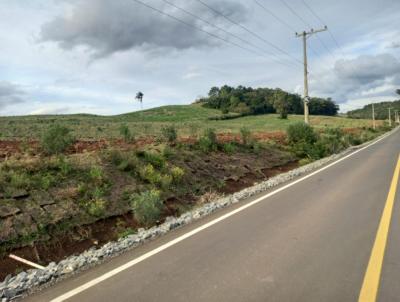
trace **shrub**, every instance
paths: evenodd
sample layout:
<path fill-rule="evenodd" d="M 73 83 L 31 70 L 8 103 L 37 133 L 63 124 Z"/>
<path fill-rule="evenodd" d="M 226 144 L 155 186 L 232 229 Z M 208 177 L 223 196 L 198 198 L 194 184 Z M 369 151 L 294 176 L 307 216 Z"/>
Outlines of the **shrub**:
<path fill-rule="evenodd" d="M 172 158 L 175 154 L 175 153 L 171 147 L 167 146 L 166 145 L 162 152 L 162 156 L 167 159 L 168 159 Z"/>
<path fill-rule="evenodd" d="M 287 129 L 287 135 L 289 144 L 293 145 L 299 143 L 303 143 L 312 144 L 316 142 L 317 140 L 317 136 L 313 128 L 307 124 L 306 124 L 302 122 L 297 122 L 299 123 L 291 124 Z"/>
<path fill-rule="evenodd" d="M 51 126 L 45 133 L 42 138 L 41 143 L 41 147 L 45 153 L 50 155 L 55 154 L 59 154 L 63 152 L 74 143 L 75 140 L 71 134 L 69 129 L 63 126 L 57 124 Z"/>
<path fill-rule="evenodd" d="M 203 135 L 199 140 L 198 143 L 200 150 L 202 150 L 204 152 L 216 151 L 218 146 L 217 143 L 217 139 L 216 134 L 214 129 L 210 128 L 209 128 L 207 129 L 206 129 Z"/>
<path fill-rule="evenodd" d="M 44 175 L 40 178 L 40 185 L 43 190 L 47 190 L 56 182 L 54 176 L 49 173 L 48 173 Z"/>
<path fill-rule="evenodd" d="M 148 164 L 141 169 L 140 168 L 139 174 L 140 178 L 154 185 L 157 185 L 161 183 L 161 175 L 154 169 L 153 165 L 149 164 Z"/>
<path fill-rule="evenodd" d="M 356 135 L 351 133 L 349 133 L 344 136 L 344 140 L 348 145 L 352 145 L 354 146 L 362 144 L 362 142 L 359 136 Z"/>
<path fill-rule="evenodd" d="M 325 146 L 325 155 L 329 155 L 340 152 L 341 150 L 345 149 L 348 145 L 348 144 L 344 139 L 344 133 L 342 129 L 336 128 L 329 128 L 325 130 L 320 139 L 322 144 Z"/>
<path fill-rule="evenodd" d="M 139 163 L 135 153 L 129 152 L 122 152 L 118 150 L 111 150 L 106 156 L 107 159 L 113 164 L 121 171 L 130 172 L 135 171 Z"/>
<path fill-rule="evenodd" d="M 164 168 L 166 163 L 165 160 L 165 158 L 160 154 L 153 152 L 144 152 L 144 158 L 146 162 L 152 164 L 154 167 L 159 168 Z"/>
<path fill-rule="evenodd" d="M 164 206 L 162 201 L 160 197 L 160 192 L 156 190 L 149 190 L 151 191 L 146 191 L 139 194 L 136 194 L 131 197 L 131 205 L 134 212 L 134 216 L 138 222 L 147 226 L 155 223 L 160 217 L 162 210 Z"/>
<path fill-rule="evenodd" d="M 169 143 L 175 143 L 177 139 L 177 131 L 174 125 L 170 125 L 161 128 L 161 133 L 164 140 L 165 141 Z"/>
<path fill-rule="evenodd" d="M 224 143 L 222 147 L 224 152 L 228 154 L 232 154 L 235 153 L 236 149 L 236 146 L 232 143 Z"/>
<path fill-rule="evenodd" d="M 204 135 L 212 144 L 216 146 L 217 144 L 217 136 L 215 130 L 216 129 L 211 128 L 207 128 L 204 133 Z"/>
<path fill-rule="evenodd" d="M 94 199 L 90 201 L 85 203 L 85 207 L 88 214 L 92 215 L 90 216 L 100 217 L 104 215 L 106 206 L 106 202 L 102 199 Z"/>
<path fill-rule="evenodd" d="M 242 127 L 240 130 L 240 134 L 242 142 L 244 145 L 248 145 L 249 141 L 250 143 L 251 137 L 251 133 L 249 129 L 245 127 Z"/>
<path fill-rule="evenodd" d="M 120 127 L 119 131 L 121 136 L 123 137 L 124 141 L 129 143 L 130 142 L 134 141 L 134 136 L 131 132 L 129 128 L 126 124 L 122 124 Z"/>
<path fill-rule="evenodd" d="M 177 183 L 179 183 L 182 179 L 185 173 L 185 172 L 182 168 L 178 167 L 173 167 L 171 170 L 171 174 L 174 182 Z"/>
<path fill-rule="evenodd" d="M 171 175 L 165 174 L 163 175 L 161 175 L 160 180 L 160 185 L 163 190 L 168 190 L 173 180 L 173 177 Z"/>
<path fill-rule="evenodd" d="M 287 130 L 288 142 L 290 144 L 292 152 L 301 157 L 307 157 L 311 159 L 317 159 L 324 156 L 325 152 L 325 146 L 320 143 L 317 144 L 318 137 L 312 127 L 302 122 L 290 125 Z"/>

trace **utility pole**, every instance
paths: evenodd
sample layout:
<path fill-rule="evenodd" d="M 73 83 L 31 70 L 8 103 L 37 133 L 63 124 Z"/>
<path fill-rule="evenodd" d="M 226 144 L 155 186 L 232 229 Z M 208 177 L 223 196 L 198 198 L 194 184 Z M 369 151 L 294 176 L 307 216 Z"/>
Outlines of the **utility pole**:
<path fill-rule="evenodd" d="M 304 113 L 305 123 L 309 125 L 309 110 L 308 106 L 309 100 L 308 81 L 307 50 L 307 38 L 312 35 L 321 32 L 325 31 L 328 29 L 326 25 L 323 29 L 320 29 L 316 30 L 312 29 L 308 32 L 304 31 L 300 34 L 296 32 L 296 37 L 302 37 L 303 43 L 303 49 L 304 71 Z"/>
<path fill-rule="evenodd" d="M 375 117 L 374 102 L 373 104 L 372 102 L 372 113 L 373 127 L 374 131 L 376 129 L 375 118 Z"/>
<path fill-rule="evenodd" d="M 389 114 L 389 126 L 391 127 L 392 126 L 391 113 L 391 109 L 389 106 L 388 110 Z"/>

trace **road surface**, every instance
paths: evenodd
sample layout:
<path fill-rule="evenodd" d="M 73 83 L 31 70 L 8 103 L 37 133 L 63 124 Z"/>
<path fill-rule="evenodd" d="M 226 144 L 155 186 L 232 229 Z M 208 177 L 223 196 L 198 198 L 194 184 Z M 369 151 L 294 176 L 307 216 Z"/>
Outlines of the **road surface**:
<path fill-rule="evenodd" d="M 396 131 L 380 141 L 325 169 L 265 197 L 258 196 L 253 199 L 225 209 L 183 228 L 174 231 L 125 254 L 29 297 L 25 301 L 86 301 L 91 302 L 166 301 L 306 301 L 400 301 L 400 203 L 396 177 L 399 173 L 400 131 Z M 247 208 L 240 208 L 247 204 Z"/>

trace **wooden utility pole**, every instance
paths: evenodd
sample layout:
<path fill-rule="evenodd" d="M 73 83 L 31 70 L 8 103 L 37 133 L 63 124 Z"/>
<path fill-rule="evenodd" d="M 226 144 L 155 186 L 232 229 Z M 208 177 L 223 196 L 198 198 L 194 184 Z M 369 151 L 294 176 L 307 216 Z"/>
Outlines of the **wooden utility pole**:
<path fill-rule="evenodd" d="M 391 109 L 389 106 L 388 110 L 389 114 L 389 126 L 391 127 L 392 126 L 391 113 Z"/>
<path fill-rule="evenodd" d="M 303 43 L 303 49 L 304 71 L 304 115 L 305 123 L 309 125 L 309 110 L 308 105 L 309 101 L 308 80 L 308 74 L 307 53 L 307 38 L 312 35 L 321 32 L 325 31 L 328 29 L 326 25 L 323 29 L 319 29 L 317 30 L 311 29 L 309 32 L 305 31 L 301 32 L 303 33 L 296 33 L 296 37 L 302 37 Z"/>
<path fill-rule="evenodd" d="M 374 103 L 372 103 L 372 115 L 373 125 L 373 129 L 376 129 L 375 116 Z"/>

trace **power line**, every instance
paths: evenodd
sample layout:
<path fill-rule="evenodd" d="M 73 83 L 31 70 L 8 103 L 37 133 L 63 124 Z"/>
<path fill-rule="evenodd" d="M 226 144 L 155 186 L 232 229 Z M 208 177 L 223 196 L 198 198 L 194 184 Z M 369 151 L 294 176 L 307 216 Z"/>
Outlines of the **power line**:
<path fill-rule="evenodd" d="M 325 23 L 311 7 L 311 6 L 306 3 L 305 0 L 302 0 L 302 1 L 304 4 L 316 19 L 318 19 L 323 26 Z M 344 55 L 344 53 L 341 47 L 334 36 L 332 32 L 328 29 L 328 33 L 329 33 L 332 39 L 336 45 L 336 46 L 341 52 L 343 57 Z"/>
<path fill-rule="evenodd" d="M 145 3 L 139 0 L 131 0 L 159 13 L 173 19 L 178 22 L 184 24 L 184 25 L 195 29 L 213 37 L 224 42 L 228 44 L 230 44 L 241 49 L 263 57 L 269 58 L 251 49 L 242 46 L 234 42 L 228 40 L 212 33 L 205 30 L 192 24 L 186 22 L 174 16 L 156 8 Z"/>
<path fill-rule="evenodd" d="M 249 41 L 244 39 L 237 35 L 233 33 L 228 31 L 221 27 L 214 24 L 203 18 L 202 18 L 195 14 L 183 8 L 178 6 L 171 2 L 167 0 L 162 0 L 162 1 L 179 10 L 182 11 L 188 15 L 205 23 L 239 40 L 244 43 L 248 44 L 262 52 L 266 53 L 273 56 L 278 60 L 280 60 L 280 58 L 275 54 L 271 52 L 269 52 L 253 43 Z M 296 65 L 284 62 L 282 62 L 276 61 L 279 63 L 284 64 L 287 66 L 293 67 L 297 67 Z"/>
<path fill-rule="evenodd" d="M 265 11 L 272 16 L 279 22 L 285 26 L 291 31 L 296 32 L 297 30 L 292 26 L 284 20 L 278 16 L 272 11 L 260 3 L 259 1 L 255 0 L 253 1 Z M 310 46 L 309 47 L 311 51 L 312 51 L 314 55 L 319 56 L 321 55 L 315 50 L 315 49 Z"/>
<path fill-rule="evenodd" d="M 284 20 L 283 19 L 279 17 L 269 9 L 267 8 L 258 1 L 256 0 L 253 1 L 265 11 L 268 13 L 281 23 L 291 30 L 291 31 L 296 32 L 297 30 L 292 26 Z"/>
<path fill-rule="evenodd" d="M 285 0 L 281 0 L 282 3 L 296 16 L 307 26 L 311 29 L 312 27 L 309 23 L 294 10 Z M 330 54 L 333 58 L 334 60 L 335 58 L 335 57 L 331 51 L 322 39 L 317 35 L 316 36 L 317 38 L 322 45 Z"/>
<path fill-rule="evenodd" d="M 250 30 L 248 28 L 237 22 L 228 17 L 201 0 L 195 0 L 212 11 L 216 14 L 221 16 L 228 21 L 233 24 L 240 27 L 241 28 L 255 37 L 267 44 L 271 47 L 284 54 L 291 58 L 298 63 L 302 65 L 302 62 L 298 59 L 290 54 L 289 53 L 278 46 L 267 40 Z"/>

